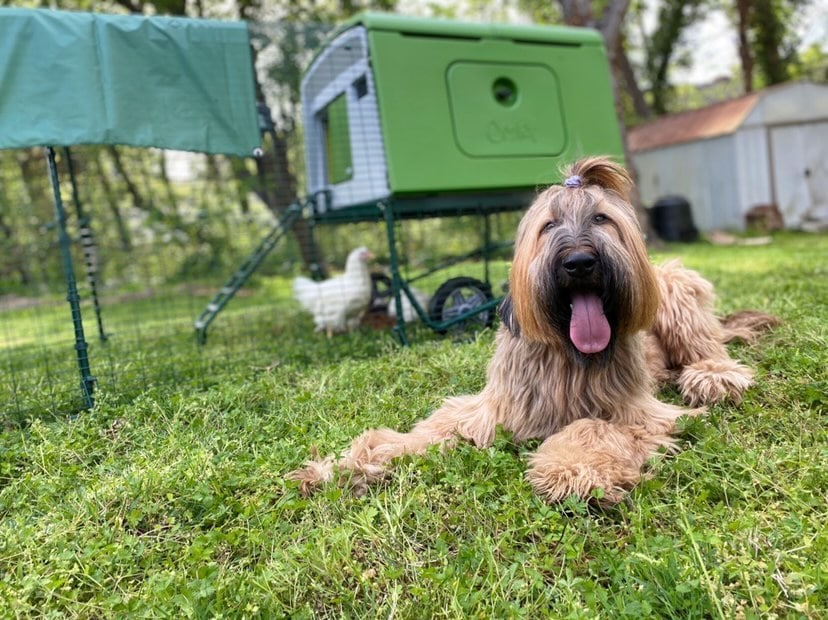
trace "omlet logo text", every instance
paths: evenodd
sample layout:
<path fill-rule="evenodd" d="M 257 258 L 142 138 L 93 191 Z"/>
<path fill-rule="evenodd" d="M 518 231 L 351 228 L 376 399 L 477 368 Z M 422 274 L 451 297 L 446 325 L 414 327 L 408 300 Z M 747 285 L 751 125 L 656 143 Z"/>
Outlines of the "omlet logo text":
<path fill-rule="evenodd" d="M 524 122 L 506 123 L 501 123 L 497 121 L 492 121 L 487 127 L 486 137 L 489 142 L 495 144 L 529 142 L 536 143 L 536 136 L 529 124 Z"/>

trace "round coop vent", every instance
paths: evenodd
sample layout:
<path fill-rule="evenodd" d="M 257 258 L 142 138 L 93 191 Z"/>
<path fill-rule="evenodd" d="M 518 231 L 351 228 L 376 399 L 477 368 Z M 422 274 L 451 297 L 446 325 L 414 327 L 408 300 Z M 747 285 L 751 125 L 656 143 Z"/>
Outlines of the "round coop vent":
<path fill-rule="evenodd" d="M 493 82 L 492 91 L 496 101 L 500 104 L 506 106 L 512 106 L 517 100 L 517 88 L 515 84 L 511 79 L 504 77 L 500 77 Z"/>

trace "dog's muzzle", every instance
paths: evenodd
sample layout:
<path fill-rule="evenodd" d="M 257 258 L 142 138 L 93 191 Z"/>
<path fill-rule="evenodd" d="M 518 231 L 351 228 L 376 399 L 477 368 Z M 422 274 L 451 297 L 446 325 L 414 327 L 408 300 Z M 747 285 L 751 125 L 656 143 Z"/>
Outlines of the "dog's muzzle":
<path fill-rule="evenodd" d="M 602 280 L 597 257 L 591 253 L 579 251 L 566 256 L 561 263 L 560 279 L 569 293 L 571 314 L 569 324 L 569 338 L 575 348 L 583 354 L 593 354 L 602 352 L 609 346 L 612 334 L 611 328 L 606 316 L 601 295 Z"/>

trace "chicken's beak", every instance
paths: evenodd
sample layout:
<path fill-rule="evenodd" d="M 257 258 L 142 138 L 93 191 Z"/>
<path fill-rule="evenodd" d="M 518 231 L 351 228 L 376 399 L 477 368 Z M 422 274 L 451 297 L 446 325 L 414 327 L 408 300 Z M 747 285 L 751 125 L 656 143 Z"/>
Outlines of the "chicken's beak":
<path fill-rule="evenodd" d="M 370 250 L 366 250 L 362 252 L 361 257 L 366 262 L 374 259 L 375 255 Z"/>

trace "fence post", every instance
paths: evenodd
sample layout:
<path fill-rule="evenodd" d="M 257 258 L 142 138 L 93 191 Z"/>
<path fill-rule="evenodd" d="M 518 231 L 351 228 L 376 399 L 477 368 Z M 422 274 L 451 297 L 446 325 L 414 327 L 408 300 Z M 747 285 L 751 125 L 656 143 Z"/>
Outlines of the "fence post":
<path fill-rule="evenodd" d="M 88 347 L 84 334 L 81 312 L 71 253 L 70 239 L 66 230 L 66 213 L 62 202 L 54 149 L 46 146 L 47 165 L 54 196 L 56 223 L 58 234 L 58 241 L 67 288 L 67 299 L 70 305 L 75 338 L 75 346 L 81 379 L 81 388 L 84 407 L 89 408 L 94 406 L 93 394 L 95 378 L 91 373 L 88 355 Z"/>

